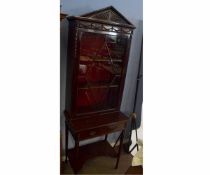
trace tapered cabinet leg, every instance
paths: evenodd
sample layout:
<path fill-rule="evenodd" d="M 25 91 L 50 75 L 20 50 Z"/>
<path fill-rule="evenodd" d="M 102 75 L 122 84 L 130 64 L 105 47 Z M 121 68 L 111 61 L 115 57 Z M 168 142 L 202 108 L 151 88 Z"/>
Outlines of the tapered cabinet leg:
<path fill-rule="evenodd" d="M 124 130 L 123 130 L 120 137 L 120 144 L 118 153 L 117 160 L 115 168 L 116 170 L 118 167 L 118 166 L 120 158 L 122 148 L 124 135 Z"/>
<path fill-rule="evenodd" d="M 108 133 L 107 135 L 106 133 L 105 138 L 104 140 L 107 141 Z"/>
<path fill-rule="evenodd" d="M 117 139 L 113 147 L 115 148 L 115 147 L 120 139 L 122 134 L 122 132 Z"/>
<path fill-rule="evenodd" d="M 77 138 L 75 141 L 75 147 L 76 159 L 78 159 L 79 155 L 79 142 Z"/>
<path fill-rule="evenodd" d="M 65 124 L 65 162 L 67 162 L 68 156 L 68 127 L 66 123 Z"/>
<path fill-rule="evenodd" d="M 78 137 L 75 141 L 75 149 L 74 147 L 75 151 L 75 159 L 76 165 L 75 170 L 75 174 L 77 174 L 79 170 L 79 142 Z"/>

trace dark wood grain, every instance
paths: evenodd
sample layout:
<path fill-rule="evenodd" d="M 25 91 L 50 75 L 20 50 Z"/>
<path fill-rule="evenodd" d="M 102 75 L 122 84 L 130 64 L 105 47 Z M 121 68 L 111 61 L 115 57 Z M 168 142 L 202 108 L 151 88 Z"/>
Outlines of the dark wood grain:
<path fill-rule="evenodd" d="M 67 121 L 69 121 L 69 127 L 74 128 L 75 132 L 77 132 L 90 129 L 106 126 L 111 125 L 117 124 L 121 123 L 124 124 L 127 122 L 128 118 L 121 112 L 112 112 L 108 113 L 102 113 L 95 115 L 97 114 L 86 116 L 85 116 L 82 118 L 72 120 L 68 119 Z M 65 116 L 67 117 L 70 116 L 66 113 L 68 113 L 66 110 Z"/>
<path fill-rule="evenodd" d="M 69 160 L 76 174 L 81 168 L 85 161 L 95 156 L 102 155 L 111 155 L 117 156 L 117 159 L 115 168 L 117 168 L 120 160 L 121 146 L 122 147 L 124 131 L 128 121 L 128 117 L 123 114 L 120 110 L 126 74 L 132 34 L 135 27 L 113 7 L 112 6 L 78 17 L 67 17 L 69 24 L 67 56 L 65 108 L 64 114 L 66 119 L 65 123 L 66 127 L 65 145 L 66 161 Z M 109 134 L 118 131 L 122 133 L 119 138 L 120 142 L 120 146 L 117 154 L 106 141 Z M 84 146 L 79 146 L 80 141 L 92 138 L 105 135 L 105 140 Z M 75 141 L 75 147 L 68 151 L 68 132 L 70 132 Z"/>
<path fill-rule="evenodd" d="M 67 14 L 61 13 L 60 14 L 60 21 L 61 21 L 67 17 L 65 16 L 69 16 Z"/>

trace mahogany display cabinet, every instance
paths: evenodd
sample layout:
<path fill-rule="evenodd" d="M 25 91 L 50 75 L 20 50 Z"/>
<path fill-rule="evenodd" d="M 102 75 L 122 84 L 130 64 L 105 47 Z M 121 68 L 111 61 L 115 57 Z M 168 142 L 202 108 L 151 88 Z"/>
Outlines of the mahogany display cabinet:
<path fill-rule="evenodd" d="M 66 132 L 65 136 L 66 162 L 68 159 L 75 173 L 77 173 L 82 167 L 85 161 L 95 156 L 104 155 L 113 156 L 117 158 L 115 168 L 118 167 L 122 145 L 124 132 L 128 119 L 120 110 L 121 103 L 124 86 L 131 42 L 132 34 L 135 27 L 121 14 L 113 7 L 112 6 L 99 10 L 80 16 L 68 16 L 67 19 L 69 23 L 68 31 L 68 48 L 67 59 L 65 108 L 64 115 L 65 113 Z M 121 133 L 117 141 L 120 141 L 120 145 L 117 150 L 110 146 L 107 140 L 108 134 L 118 131 Z M 79 145 L 80 141 L 92 138 L 104 135 L 104 140 L 93 143 L 83 146 Z M 70 131 L 75 141 L 75 147 L 72 149 L 68 149 L 68 137 Z"/>

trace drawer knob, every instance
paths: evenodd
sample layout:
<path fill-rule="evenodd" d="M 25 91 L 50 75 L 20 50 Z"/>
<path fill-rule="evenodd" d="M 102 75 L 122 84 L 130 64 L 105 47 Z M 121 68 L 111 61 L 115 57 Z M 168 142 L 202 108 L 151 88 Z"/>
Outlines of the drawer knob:
<path fill-rule="evenodd" d="M 92 136 L 96 134 L 96 132 L 95 131 L 91 131 L 90 134 Z"/>
<path fill-rule="evenodd" d="M 108 128 L 113 129 L 117 128 L 115 127 L 117 126 L 111 126 Z"/>

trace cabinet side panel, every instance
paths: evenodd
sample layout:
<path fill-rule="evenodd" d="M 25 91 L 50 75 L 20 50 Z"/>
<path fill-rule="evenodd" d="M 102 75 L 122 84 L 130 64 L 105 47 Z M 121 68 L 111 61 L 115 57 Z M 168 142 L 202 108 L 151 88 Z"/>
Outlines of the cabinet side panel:
<path fill-rule="evenodd" d="M 118 107 L 117 105 L 118 112 L 120 109 L 121 104 L 123 93 L 124 87 L 127 70 L 127 67 L 129 59 L 130 48 L 132 37 L 132 35 L 129 35 L 128 38 L 126 51 L 123 63 L 122 77 L 120 87 L 120 91 L 118 101 Z"/>
<path fill-rule="evenodd" d="M 72 90 L 73 82 L 74 62 L 75 58 L 74 49 L 75 37 L 74 39 L 75 31 L 75 22 L 73 21 L 69 21 L 68 41 L 67 52 L 67 59 L 66 63 L 67 67 L 66 72 L 66 82 L 65 99 L 65 107 L 66 111 L 70 114 L 70 118 L 72 115 Z"/>

